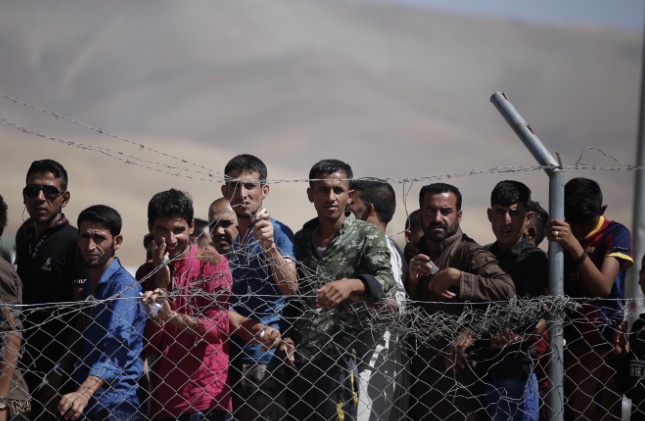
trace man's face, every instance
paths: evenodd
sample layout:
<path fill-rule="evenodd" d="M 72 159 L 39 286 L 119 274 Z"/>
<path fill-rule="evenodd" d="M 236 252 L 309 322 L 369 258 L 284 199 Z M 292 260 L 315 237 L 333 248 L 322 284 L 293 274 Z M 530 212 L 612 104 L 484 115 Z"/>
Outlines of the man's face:
<path fill-rule="evenodd" d="M 230 203 L 239 218 L 250 218 L 250 214 L 254 215 L 260 210 L 263 200 L 267 195 L 270 187 L 266 184 L 260 184 L 260 175 L 258 172 L 240 171 L 234 170 L 225 175 L 231 179 L 236 180 L 227 182 L 222 188 L 222 194 Z"/>
<path fill-rule="evenodd" d="M 225 204 L 213 206 L 209 209 L 209 221 L 211 228 L 211 233 L 210 233 L 213 244 L 218 252 L 225 255 L 231 252 L 233 243 L 235 239 L 239 234 L 237 216 L 236 214 L 226 202 Z"/>
<path fill-rule="evenodd" d="M 338 172 L 323 176 L 320 175 L 316 177 L 318 180 L 313 182 L 311 187 L 307 189 L 308 199 L 313 203 L 319 218 L 331 220 L 337 220 L 343 216 L 348 202 L 353 192 L 349 190 L 349 181 L 344 173 Z"/>
<path fill-rule="evenodd" d="M 361 198 L 360 192 L 354 191 L 352 199 L 348 205 L 349 209 L 354 215 L 357 219 L 362 220 L 367 220 L 367 216 L 365 213 L 366 208 L 365 204 Z"/>
<path fill-rule="evenodd" d="M 191 236 L 194 230 L 194 220 L 191 225 L 183 218 L 179 216 L 168 217 L 162 216 L 158 216 L 149 227 L 150 232 L 153 236 L 156 243 L 159 246 L 165 242 L 166 246 L 166 251 L 171 260 L 185 251 L 191 242 Z"/>
<path fill-rule="evenodd" d="M 425 194 L 421 207 L 421 211 L 420 216 L 424 234 L 428 240 L 439 243 L 457 232 L 461 219 L 462 211 L 456 209 L 456 197 L 454 193 L 448 192 L 447 193 Z"/>
<path fill-rule="evenodd" d="M 492 208 L 488 209 L 488 217 L 492 227 L 493 232 L 499 244 L 505 247 L 510 247 L 520 242 L 527 227 L 532 214 L 521 204 L 514 203 L 508 206 L 498 204 L 492 205 Z"/>
<path fill-rule="evenodd" d="M 23 191 L 23 198 L 28 214 L 36 224 L 48 224 L 55 220 L 61 212 L 63 207 L 67 204 L 70 195 L 69 192 L 63 192 L 61 187 L 62 181 L 60 178 L 55 178 L 51 172 L 39 172 L 30 174 L 27 181 L 27 185 Z"/>
<path fill-rule="evenodd" d="M 113 237 L 109 230 L 101 223 L 88 221 L 82 221 L 79 227 L 78 246 L 85 263 L 88 268 L 107 268 L 111 263 L 116 251 L 120 246 L 122 239 L 121 235 Z"/>

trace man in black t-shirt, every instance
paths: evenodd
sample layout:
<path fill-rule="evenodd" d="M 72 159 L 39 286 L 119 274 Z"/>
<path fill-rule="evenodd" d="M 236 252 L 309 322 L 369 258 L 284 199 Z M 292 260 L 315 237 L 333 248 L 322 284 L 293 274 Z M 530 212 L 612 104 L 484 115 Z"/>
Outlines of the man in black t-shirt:
<path fill-rule="evenodd" d="M 54 366 L 68 345 L 68 337 L 75 324 L 73 309 L 61 307 L 54 304 L 73 301 L 80 296 L 81 286 L 85 279 L 84 267 L 77 243 L 78 230 L 70 225 L 62 210 L 69 203 L 70 193 L 67 189 L 67 174 L 63 166 L 52 160 L 46 159 L 33 162 L 27 173 L 26 186 L 23 190 L 23 200 L 30 218 L 20 227 L 16 236 L 16 269 L 23 282 L 23 303 L 33 305 L 24 309 L 25 345 L 23 359 L 26 369 L 24 373 L 32 396 L 32 417 L 37 419 L 47 402 L 40 402 L 39 389 L 43 379 Z"/>

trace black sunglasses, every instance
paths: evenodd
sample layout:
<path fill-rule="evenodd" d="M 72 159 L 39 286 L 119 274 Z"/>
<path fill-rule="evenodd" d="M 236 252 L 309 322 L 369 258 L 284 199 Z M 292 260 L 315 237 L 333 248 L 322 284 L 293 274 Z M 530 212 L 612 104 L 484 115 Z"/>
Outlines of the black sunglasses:
<path fill-rule="evenodd" d="M 23 190 L 24 195 L 30 198 L 34 198 L 38 196 L 42 189 L 44 195 L 46 199 L 52 201 L 62 194 L 64 193 L 64 191 L 60 191 L 54 186 L 47 185 L 29 184 Z"/>

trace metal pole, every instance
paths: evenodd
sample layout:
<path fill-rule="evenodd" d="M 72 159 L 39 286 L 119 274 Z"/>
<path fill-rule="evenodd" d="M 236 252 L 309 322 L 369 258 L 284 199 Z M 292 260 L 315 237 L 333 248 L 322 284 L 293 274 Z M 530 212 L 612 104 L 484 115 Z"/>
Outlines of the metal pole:
<path fill-rule="evenodd" d="M 625 297 L 629 299 L 632 298 L 643 298 L 638 282 L 638 271 L 645 249 L 645 195 L 642 193 L 645 188 L 645 171 L 635 171 L 635 180 L 633 221 L 632 230 L 634 263 L 634 268 L 628 274 L 627 282 L 625 288 Z M 644 30 L 643 48 L 641 62 L 641 81 L 640 104 L 640 112 L 638 126 L 636 160 L 636 165 L 639 167 L 645 165 L 645 32 Z M 643 308 L 642 300 L 629 300 L 628 315 L 630 324 L 636 319 L 638 314 L 642 312 Z"/>
<path fill-rule="evenodd" d="M 502 92 L 496 92 L 491 96 L 490 100 L 495 106 L 532 154 L 539 164 L 545 166 L 545 171 L 549 177 L 549 212 L 551 218 L 564 219 L 564 173 L 557 161 L 548 151 L 520 114 Z M 549 344 L 551 352 L 548 369 L 551 385 L 546 397 L 547 403 L 547 418 L 551 420 L 564 421 L 564 404 L 563 381 L 564 376 L 562 319 L 560 314 L 552 314 L 549 321 Z M 557 243 L 549 242 L 549 292 L 556 297 L 564 296 L 563 279 L 564 257 L 562 247 Z"/>

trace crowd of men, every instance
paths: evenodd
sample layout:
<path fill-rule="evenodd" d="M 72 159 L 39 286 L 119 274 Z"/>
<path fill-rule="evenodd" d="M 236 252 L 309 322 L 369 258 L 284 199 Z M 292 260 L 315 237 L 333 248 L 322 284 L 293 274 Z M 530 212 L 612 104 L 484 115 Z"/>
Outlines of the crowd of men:
<path fill-rule="evenodd" d="M 125 420 L 464 420 L 544 420 L 546 395 L 553 392 L 546 375 L 548 316 L 539 312 L 529 323 L 481 331 L 465 323 L 450 335 L 410 334 L 434 328 L 405 318 L 406 313 L 461 315 L 516 298 L 528 300 L 548 296 L 548 258 L 538 245 L 544 238 L 560 244 L 564 249 L 565 294 L 578 299 L 579 309 L 566 315 L 565 385 L 566 419 L 619 419 L 623 393 L 633 398 L 633 419 L 644 419 L 645 377 L 645 317 L 636 324 L 630 338 L 625 331 L 623 304 L 626 270 L 634 265 L 628 228 L 603 216 L 606 208 L 598 182 L 576 177 L 565 185 L 565 220 L 550 219 L 523 182 L 505 179 L 493 187 L 487 216 L 497 241 L 483 247 L 461 230 L 462 196 L 457 187 L 439 182 L 421 187 L 418 209 L 407 217 L 404 251 L 385 233 L 397 207 L 394 189 L 385 180 L 355 177 L 349 164 L 336 159 L 319 160 L 310 170 L 307 194 L 316 215 L 295 233 L 262 205 L 270 190 L 265 163 L 253 155 L 242 154 L 227 162 L 221 194 L 208 208 L 208 222 L 197 219 L 189 193 L 172 189 L 156 193 L 148 203 L 147 261 L 132 276 L 115 256 L 123 241 L 121 215 L 109 205 L 94 205 L 80 212 L 74 228 L 62 212 L 70 199 L 67 172 L 61 164 L 48 158 L 31 163 L 22 196 L 29 218 L 18 230 L 14 266 L 0 257 L 0 290 L 2 341 L 0 364 L 0 420 L 50 419 Z M 0 237 L 6 224 L 7 208 L 0 195 Z M 645 291 L 645 271 L 641 270 L 640 285 Z"/>

